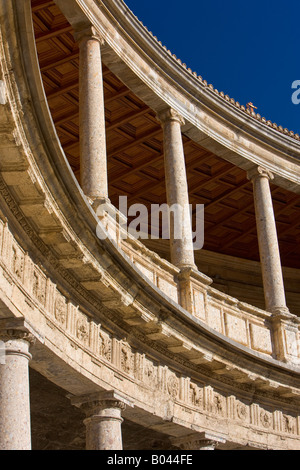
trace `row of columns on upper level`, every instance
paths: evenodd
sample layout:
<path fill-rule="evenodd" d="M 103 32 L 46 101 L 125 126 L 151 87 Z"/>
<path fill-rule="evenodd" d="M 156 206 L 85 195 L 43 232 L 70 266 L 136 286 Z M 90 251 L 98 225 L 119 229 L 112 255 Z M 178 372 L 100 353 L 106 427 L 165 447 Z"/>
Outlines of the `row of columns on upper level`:
<path fill-rule="evenodd" d="M 29 331 L 14 328 L 0 329 L 0 444 L 0 450 L 31 450 L 30 390 L 29 377 L 29 362 L 32 358 L 29 349 L 34 340 L 34 336 Z M 133 407 L 132 401 L 122 394 L 114 390 L 98 392 L 82 396 L 69 396 L 71 403 L 85 413 L 84 423 L 86 428 L 86 450 L 123 450 L 122 433 L 121 425 L 123 421 L 122 413 L 127 407 Z M 187 438 L 178 440 L 177 446 L 183 449 L 198 450 L 196 449 L 213 450 L 217 444 L 225 441 L 220 437 L 205 433 L 199 433 Z M 177 445 L 176 440 L 172 443 Z"/>
<path fill-rule="evenodd" d="M 76 33 L 75 38 L 79 41 L 80 57 L 80 129 L 81 183 L 83 191 L 90 200 L 98 203 L 104 201 L 108 201 L 108 189 L 104 97 L 101 52 L 102 39 L 92 26 Z M 253 184 L 257 228 L 265 298 L 265 309 L 275 314 L 289 315 L 286 304 L 285 293 L 275 220 L 270 185 L 273 175 L 265 169 L 256 166 L 248 175 Z M 168 109 L 157 116 L 162 125 L 164 134 L 164 155 L 167 202 L 169 207 L 175 204 L 179 205 L 183 208 L 187 208 L 189 204 L 188 189 L 181 126 L 185 123 L 181 116 L 172 109 Z M 190 215 L 187 210 L 182 211 L 181 237 L 174 238 L 174 223 L 170 222 L 170 248 L 171 262 L 180 269 L 196 269 L 193 247 L 193 239 Z"/>

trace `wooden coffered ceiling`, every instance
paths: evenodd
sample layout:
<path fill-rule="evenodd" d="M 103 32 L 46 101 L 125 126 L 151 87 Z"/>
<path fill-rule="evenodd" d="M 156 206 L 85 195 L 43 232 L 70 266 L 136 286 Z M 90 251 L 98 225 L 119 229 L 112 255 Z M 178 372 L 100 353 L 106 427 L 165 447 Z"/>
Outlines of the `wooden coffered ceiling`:
<path fill-rule="evenodd" d="M 163 155 L 163 137 L 161 128 L 155 117 L 155 113 L 138 98 L 103 64 L 108 162 L 109 196 L 113 204 L 118 207 L 118 195 L 127 195 L 130 203 L 141 203 L 146 204 L 166 202 Z M 183 135 L 190 199 L 192 204 L 205 204 L 205 250 L 258 261 L 259 259 L 252 191 L 252 185 L 247 179 L 245 172 L 202 148 Z M 72 28 L 53 1 L 32 0 L 32 13 L 38 56 L 45 90 L 57 133 L 67 158 L 76 177 L 80 182 L 79 139 L 79 62 L 78 47 L 73 38 Z M 300 268 L 300 196 L 272 185 L 272 191 L 283 266 Z"/>

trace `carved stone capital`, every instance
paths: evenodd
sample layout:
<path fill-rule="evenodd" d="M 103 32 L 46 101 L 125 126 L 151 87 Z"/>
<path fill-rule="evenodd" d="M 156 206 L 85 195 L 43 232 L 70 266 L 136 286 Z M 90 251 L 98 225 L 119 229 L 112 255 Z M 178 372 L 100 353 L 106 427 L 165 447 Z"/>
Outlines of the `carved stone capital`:
<path fill-rule="evenodd" d="M 0 341 L 6 342 L 16 340 L 22 340 L 27 341 L 30 345 L 34 343 L 38 334 L 36 334 L 30 325 L 22 318 L 9 318 L 5 319 L 0 319 Z"/>
<path fill-rule="evenodd" d="M 3 345 L 2 350 L 2 355 L 4 355 L 4 365 L 5 363 L 5 356 L 15 356 L 24 357 L 29 361 L 33 358 L 29 352 L 30 346 L 35 342 L 35 338 L 33 334 L 28 331 L 23 330 L 19 329 L 7 328 L 0 328 L 0 341 Z"/>
<path fill-rule="evenodd" d="M 185 121 L 183 118 L 177 111 L 172 108 L 167 109 L 157 114 L 157 120 L 163 125 L 168 122 L 179 122 L 179 123 L 182 127 L 185 123 Z"/>
<path fill-rule="evenodd" d="M 248 171 L 247 176 L 250 181 L 253 181 L 258 178 L 266 178 L 270 181 L 274 180 L 274 176 L 272 172 L 260 166 L 258 166 Z"/>
<path fill-rule="evenodd" d="M 227 443 L 224 436 L 208 432 L 203 432 L 201 433 L 194 434 L 178 439 L 173 439 L 172 442 L 175 445 L 179 447 L 183 450 L 213 450 L 221 444 Z"/>
<path fill-rule="evenodd" d="M 29 332 L 15 329 L 0 329 L 0 340 L 4 341 L 4 342 L 8 341 L 17 340 L 22 340 L 26 341 L 32 345 L 35 341 L 35 337 L 30 333 Z"/>
<path fill-rule="evenodd" d="M 104 38 L 100 35 L 92 25 L 89 26 L 84 28 L 85 29 L 77 30 L 74 33 L 74 37 L 76 42 L 80 43 L 87 40 L 92 39 L 97 40 L 100 44 L 100 45 L 104 46 L 105 44 Z"/>
<path fill-rule="evenodd" d="M 109 418 L 108 414 L 102 413 L 106 410 L 117 410 L 124 411 L 127 406 L 133 407 L 133 402 L 126 397 L 113 390 L 108 392 L 101 392 L 88 395 L 81 396 L 75 397 L 74 396 L 68 397 L 71 399 L 71 403 L 75 406 L 82 409 L 86 414 L 87 418 L 88 417 L 96 416 Z"/>

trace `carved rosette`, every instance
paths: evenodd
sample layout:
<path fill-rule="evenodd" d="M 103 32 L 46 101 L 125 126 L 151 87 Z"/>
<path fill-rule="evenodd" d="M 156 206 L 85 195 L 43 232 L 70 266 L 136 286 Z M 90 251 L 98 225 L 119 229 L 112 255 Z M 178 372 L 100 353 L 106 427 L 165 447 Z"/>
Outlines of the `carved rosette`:
<path fill-rule="evenodd" d="M 238 418 L 242 421 L 245 421 L 248 417 L 248 409 L 246 405 L 242 403 L 238 403 L 236 409 Z"/>
<path fill-rule="evenodd" d="M 260 414 L 260 421 L 263 427 L 268 429 L 269 428 L 272 426 L 273 422 L 272 414 L 263 410 L 262 410 Z"/>

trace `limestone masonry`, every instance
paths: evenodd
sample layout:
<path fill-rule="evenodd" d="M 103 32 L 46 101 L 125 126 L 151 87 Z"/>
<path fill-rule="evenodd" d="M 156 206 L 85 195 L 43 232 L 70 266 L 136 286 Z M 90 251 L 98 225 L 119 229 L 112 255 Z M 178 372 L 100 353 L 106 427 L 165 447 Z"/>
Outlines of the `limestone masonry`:
<path fill-rule="evenodd" d="M 0 0 L 0 435 L 0 450 L 213 450 L 300 450 L 300 289 L 300 137 L 276 125 L 218 91 L 181 62 L 147 30 L 121 0 Z M 204 250 L 194 250 L 190 217 L 185 212 L 180 222 L 181 238 L 170 227 L 170 240 L 138 239 L 127 232 L 129 221 L 118 209 L 119 196 L 126 196 L 129 207 L 142 203 L 149 211 L 154 203 L 183 206 L 204 204 Z"/>

